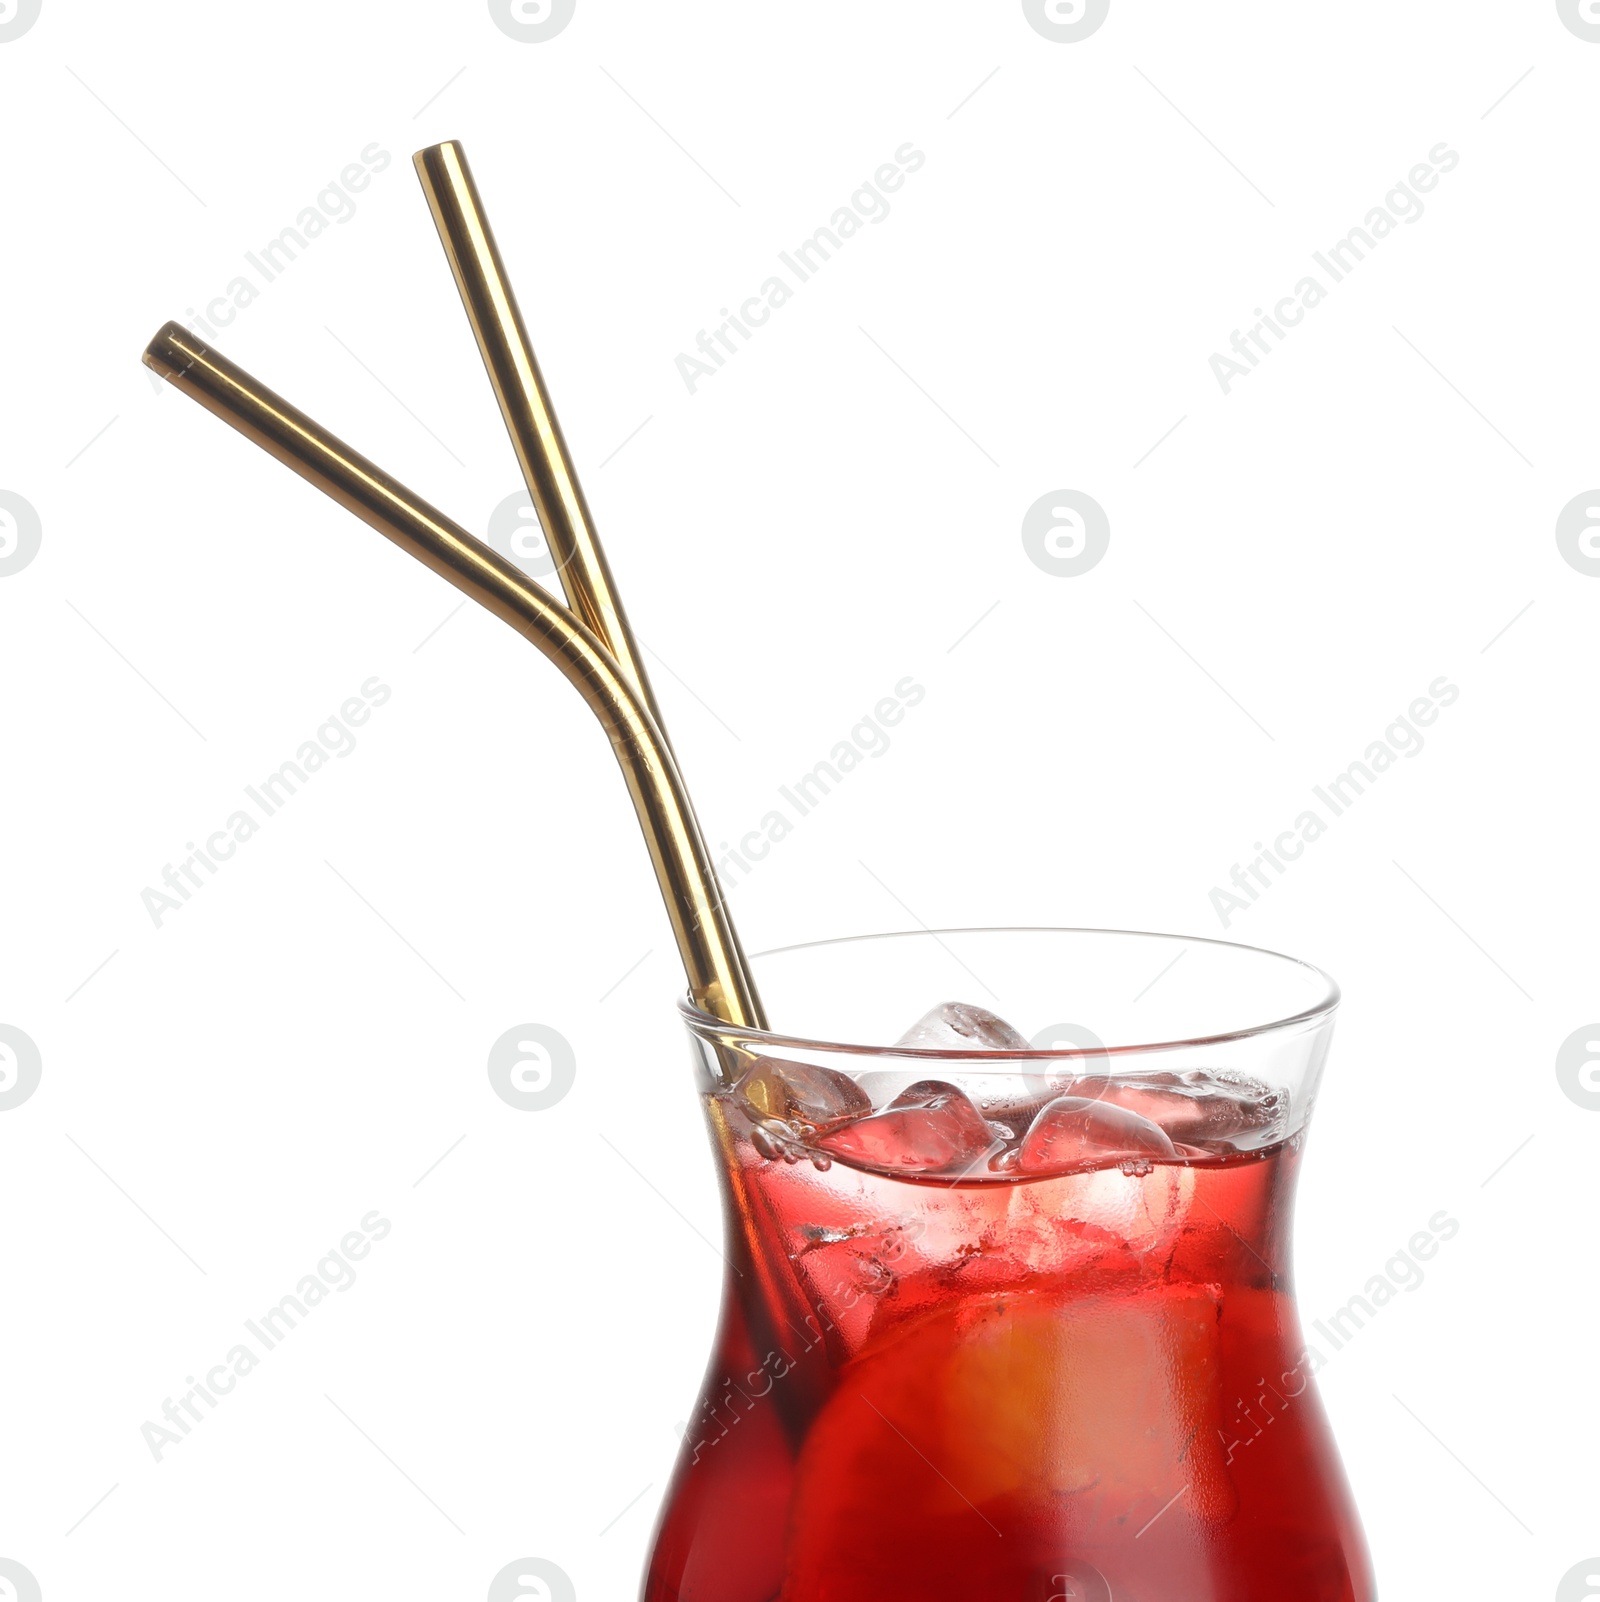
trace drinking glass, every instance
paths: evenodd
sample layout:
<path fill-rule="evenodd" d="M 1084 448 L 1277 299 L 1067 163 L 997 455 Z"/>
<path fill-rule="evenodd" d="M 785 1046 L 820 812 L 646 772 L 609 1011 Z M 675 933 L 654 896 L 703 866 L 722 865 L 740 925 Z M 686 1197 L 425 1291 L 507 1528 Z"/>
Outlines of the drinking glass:
<path fill-rule="evenodd" d="M 1326 973 L 1281 955 L 1224 942 L 1144 933 L 1064 929 L 963 929 L 848 938 L 768 952 L 752 964 L 769 1009 L 793 1034 L 735 1028 L 683 1003 L 727 1208 L 727 1283 L 716 1348 L 657 1529 L 643 1597 L 660 1602 L 1372 1602 L 1373 1586 L 1360 1528 L 1311 1374 L 1291 1289 L 1290 1222 L 1295 1182 L 1339 997 Z M 1025 1030 L 1007 1049 L 891 1044 L 932 1004 L 958 997 Z"/>

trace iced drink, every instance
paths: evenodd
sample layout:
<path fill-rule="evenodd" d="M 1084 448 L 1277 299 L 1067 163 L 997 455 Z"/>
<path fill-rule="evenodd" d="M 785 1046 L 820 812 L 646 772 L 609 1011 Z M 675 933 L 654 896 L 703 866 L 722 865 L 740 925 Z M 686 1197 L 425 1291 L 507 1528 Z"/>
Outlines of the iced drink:
<path fill-rule="evenodd" d="M 1289 1210 L 1303 1135 L 1290 1130 L 1287 1095 L 1226 1070 L 912 1079 L 764 1059 L 706 1103 L 724 1157 L 735 1271 L 717 1350 L 663 1518 L 645 1595 L 649 1602 L 1024 1602 L 1370 1602 L 1372 1591 L 1359 1529 L 1305 1359 L 1288 1282 Z M 942 1008 L 920 1026 L 921 1040 L 1007 1028 L 974 1008 Z"/>

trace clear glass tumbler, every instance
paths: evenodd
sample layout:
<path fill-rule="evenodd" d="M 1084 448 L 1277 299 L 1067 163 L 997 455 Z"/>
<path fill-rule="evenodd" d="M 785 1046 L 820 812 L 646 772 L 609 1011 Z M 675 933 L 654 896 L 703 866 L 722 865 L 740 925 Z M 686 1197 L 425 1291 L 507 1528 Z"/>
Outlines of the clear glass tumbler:
<path fill-rule="evenodd" d="M 770 1012 L 794 1034 L 739 1030 L 683 1005 L 725 1190 L 730 1268 L 716 1349 L 659 1524 L 643 1596 L 651 1602 L 1371 1602 L 1374 1590 L 1359 1525 L 1305 1356 L 1290 1281 L 1290 1223 L 1296 1175 L 1339 996 L 1320 970 L 1276 954 L 1216 941 L 1107 930 L 931 930 L 827 942 L 765 954 L 753 966 Z M 930 1044 L 891 1045 L 930 1005 L 957 997 L 1026 1030 L 1026 1038 L 967 1009 Z M 976 1026 L 1005 1049 L 979 1049 L 959 1032 Z"/>

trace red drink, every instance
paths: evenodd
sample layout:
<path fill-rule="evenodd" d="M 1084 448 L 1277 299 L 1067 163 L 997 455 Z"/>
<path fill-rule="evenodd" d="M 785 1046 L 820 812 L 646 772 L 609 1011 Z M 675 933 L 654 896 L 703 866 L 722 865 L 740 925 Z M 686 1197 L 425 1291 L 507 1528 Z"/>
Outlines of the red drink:
<path fill-rule="evenodd" d="M 803 1106 L 821 1069 L 800 1069 L 800 1092 L 775 1109 L 770 1086 L 717 1091 L 706 1100 L 724 1161 L 733 1270 L 718 1347 L 661 1522 L 645 1602 L 1371 1602 L 1373 1587 L 1356 1518 L 1306 1362 L 1289 1285 L 1290 1208 L 1303 1135 L 1284 1138 L 1288 1105 L 1262 1086 L 1221 1075 L 1053 1083 L 1027 1105 L 980 1108 L 998 1137 L 971 1162 L 961 1155 L 976 1102 L 917 1085 L 901 1119 L 833 1087 Z M 1097 1103 L 1134 1107 L 1176 1141 L 1172 1152 L 1094 1153 Z M 896 1140 L 911 1151 L 897 1172 Z"/>

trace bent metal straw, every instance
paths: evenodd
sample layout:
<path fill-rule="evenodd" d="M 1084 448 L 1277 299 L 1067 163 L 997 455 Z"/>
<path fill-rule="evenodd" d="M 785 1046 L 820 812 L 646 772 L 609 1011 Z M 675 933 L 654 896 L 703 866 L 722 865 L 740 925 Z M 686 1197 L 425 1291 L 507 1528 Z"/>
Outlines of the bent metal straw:
<path fill-rule="evenodd" d="M 606 730 L 622 768 L 644 833 L 695 1001 L 704 1011 L 729 1023 L 765 1029 L 765 1020 L 736 934 L 727 915 L 695 816 L 668 747 L 648 710 L 600 639 L 552 596 L 492 550 L 175 322 L 166 324 L 143 354 L 148 366 L 524 635 L 554 662 L 585 699 Z"/>
<path fill-rule="evenodd" d="M 660 729 L 663 723 L 594 527 L 593 522 L 464 152 L 459 143 L 451 141 L 419 151 L 413 160 L 541 525 L 544 530 L 571 609 L 607 645 L 622 674 L 634 688 Z"/>

